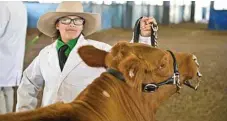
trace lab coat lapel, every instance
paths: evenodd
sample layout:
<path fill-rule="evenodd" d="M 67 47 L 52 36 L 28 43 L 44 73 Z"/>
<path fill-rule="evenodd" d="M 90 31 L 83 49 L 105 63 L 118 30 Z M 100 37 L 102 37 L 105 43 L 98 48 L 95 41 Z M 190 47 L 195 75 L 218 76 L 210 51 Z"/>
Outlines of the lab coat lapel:
<path fill-rule="evenodd" d="M 77 43 L 70 53 L 63 69 L 62 72 L 61 80 L 64 80 L 67 75 L 82 62 L 82 60 L 79 55 L 77 51 L 78 51 L 78 48 L 84 45 L 88 44 L 87 39 L 86 41 L 82 35 L 79 37 L 79 38 Z"/>
<path fill-rule="evenodd" d="M 49 51 L 48 54 L 50 54 L 46 57 L 50 57 L 48 59 L 48 65 L 50 66 L 51 70 L 56 71 L 56 72 L 59 76 L 61 73 L 60 67 L 59 64 L 58 54 L 56 48 L 56 42 L 57 44 L 56 40 L 51 46 Z"/>

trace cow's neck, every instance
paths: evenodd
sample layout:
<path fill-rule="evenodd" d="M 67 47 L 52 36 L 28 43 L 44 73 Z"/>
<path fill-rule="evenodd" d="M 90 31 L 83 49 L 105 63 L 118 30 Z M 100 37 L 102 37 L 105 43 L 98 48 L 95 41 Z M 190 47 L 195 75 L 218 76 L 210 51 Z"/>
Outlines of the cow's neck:
<path fill-rule="evenodd" d="M 150 93 L 145 94 L 146 100 L 147 100 L 151 101 L 149 103 L 149 107 L 151 107 L 155 110 L 154 111 L 155 114 L 160 105 L 161 104 L 170 97 L 174 94 L 176 93 L 176 87 L 175 87 L 171 85 L 166 85 L 168 86 L 164 86 L 160 87 L 157 91 L 156 89 L 156 92 Z"/>
<path fill-rule="evenodd" d="M 103 73 L 101 76 L 94 80 L 92 84 L 87 87 L 77 98 L 75 101 L 81 100 L 82 101 L 87 103 L 88 104 L 95 110 L 101 114 L 99 115 L 104 115 L 113 121 L 121 119 L 123 121 L 151 121 L 154 117 L 152 108 L 148 107 L 148 102 L 145 102 L 143 95 L 139 92 L 129 87 L 126 83 L 119 80 L 115 77 L 111 75 L 108 73 Z M 88 114 L 91 115 L 93 114 Z"/>

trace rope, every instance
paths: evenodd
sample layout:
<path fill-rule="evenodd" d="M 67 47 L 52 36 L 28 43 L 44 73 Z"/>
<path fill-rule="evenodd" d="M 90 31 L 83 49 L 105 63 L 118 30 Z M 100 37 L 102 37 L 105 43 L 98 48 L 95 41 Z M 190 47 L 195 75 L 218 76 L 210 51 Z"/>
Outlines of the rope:
<path fill-rule="evenodd" d="M 151 37 L 151 44 L 153 47 L 157 47 L 157 42 L 158 36 L 157 38 L 158 25 L 153 23 L 152 22 L 151 29 L 152 30 Z M 140 42 L 139 41 L 140 29 L 140 21 L 142 18 L 141 16 L 136 22 L 134 28 L 133 42 L 136 43 Z"/>

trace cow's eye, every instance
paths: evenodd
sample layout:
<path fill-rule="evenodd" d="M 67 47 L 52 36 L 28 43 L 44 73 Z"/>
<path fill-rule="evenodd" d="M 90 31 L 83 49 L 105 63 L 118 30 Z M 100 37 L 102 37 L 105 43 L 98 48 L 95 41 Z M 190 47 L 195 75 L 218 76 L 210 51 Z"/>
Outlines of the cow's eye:
<path fill-rule="evenodd" d="M 162 69 L 165 68 L 165 64 L 161 64 L 158 69 Z"/>
<path fill-rule="evenodd" d="M 156 70 L 156 74 L 160 76 L 166 76 L 164 75 L 168 74 L 168 72 L 167 65 L 165 64 L 161 64 L 161 66 L 160 64 Z"/>

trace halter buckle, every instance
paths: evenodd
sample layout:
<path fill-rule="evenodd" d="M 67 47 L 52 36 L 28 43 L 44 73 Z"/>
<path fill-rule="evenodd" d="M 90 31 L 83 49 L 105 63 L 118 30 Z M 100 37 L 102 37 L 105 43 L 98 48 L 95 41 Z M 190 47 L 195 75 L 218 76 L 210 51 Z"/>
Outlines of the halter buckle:
<path fill-rule="evenodd" d="M 175 72 L 173 76 L 174 81 L 173 84 L 175 84 L 178 88 L 182 88 L 180 85 L 180 79 L 179 72 Z"/>

